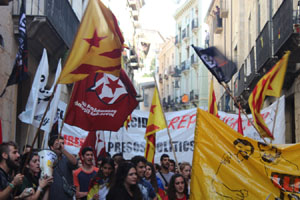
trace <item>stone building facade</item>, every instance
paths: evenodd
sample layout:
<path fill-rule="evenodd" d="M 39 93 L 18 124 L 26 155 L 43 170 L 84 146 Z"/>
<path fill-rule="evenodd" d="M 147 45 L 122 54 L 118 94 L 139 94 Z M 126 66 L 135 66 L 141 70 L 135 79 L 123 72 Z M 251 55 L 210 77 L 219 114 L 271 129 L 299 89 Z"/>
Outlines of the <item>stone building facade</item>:
<path fill-rule="evenodd" d="M 229 84 L 233 92 L 244 108 L 249 114 L 248 98 L 259 79 L 283 56 L 286 50 L 291 50 L 291 55 L 289 61 L 282 93 L 285 97 L 286 138 L 286 143 L 300 142 L 300 128 L 299 126 L 300 108 L 298 104 L 300 95 L 299 92 L 299 65 L 300 59 L 299 54 L 300 50 L 299 46 L 300 42 L 299 15 L 300 13 L 298 0 L 248 0 L 244 1 L 234 0 L 213 0 L 207 12 L 206 21 L 209 26 L 212 45 L 216 46 L 225 56 L 235 62 L 238 67 L 238 72 Z M 219 109 L 224 110 L 226 106 L 225 104 L 226 95 L 223 88 L 216 83 L 215 88 L 217 95 L 217 101 L 219 101 Z M 268 96 L 265 101 L 265 106 L 269 105 L 277 99 Z M 219 15 L 216 14 L 217 6 L 220 8 Z M 231 101 L 230 105 L 231 110 L 235 110 Z"/>

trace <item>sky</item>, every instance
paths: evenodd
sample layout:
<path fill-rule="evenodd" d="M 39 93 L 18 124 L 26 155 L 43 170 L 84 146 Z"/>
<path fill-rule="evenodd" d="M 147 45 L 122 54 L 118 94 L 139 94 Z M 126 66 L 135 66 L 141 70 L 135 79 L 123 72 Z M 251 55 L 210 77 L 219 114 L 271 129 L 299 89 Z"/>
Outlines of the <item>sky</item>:
<path fill-rule="evenodd" d="M 175 2 L 175 0 L 145 0 L 145 5 L 141 8 L 140 13 L 140 23 L 142 27 L 142 28 L 158 30 L 164 37 L 173 36 L 175 35 L 175 23 L 174 14 L 178 6 Z"/>

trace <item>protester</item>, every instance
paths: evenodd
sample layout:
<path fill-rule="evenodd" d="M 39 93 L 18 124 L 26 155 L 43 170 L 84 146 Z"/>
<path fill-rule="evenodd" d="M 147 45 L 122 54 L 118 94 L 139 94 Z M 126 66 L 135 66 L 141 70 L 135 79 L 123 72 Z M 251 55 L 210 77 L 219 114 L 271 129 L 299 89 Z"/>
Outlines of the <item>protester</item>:
<path fill-rule="evenodd" d="M 148 182 L 144 180 L 145 175 L 146 167 L 147 160 L 142 156 L 134 156 L 131 160 L 131 162 L 135 165 L 138 178 L 138 185 L 143 195 L 143 199 L 145 200 L 152 199 L 157 199 L 156 194 L 151 184 Z"/>
<path fill-rule="evenodd" d="M 188 195 L 190 192 L 190 187 L 191 171 L 191 165 L 187 162 L 182 162 L 180 165 L 180 169 L 181 173 L 185 179 L 186 183 L 187 181 L 188 187 Z"/>
<path fill-rule="evenodd" d="M 112 156 L 114 157 L 112 157 L 115 162 L 115 170 L 117 170 L 118 165 L 124 161 L 123 154 L 121 153 L 117 153 Z"/>
<path fill-rule="evenodd" d="M 89 186 L 89 190 L 87 199 L 90 200 L 105 200 L 113 179 L 114 175 L 114 160 L 110 158 L 103 158 L 101 163 L 100 168 L 97 174 L 91 180 Z"/>
<path fill-rule="evenodd" d="M 187 184 L 184 178 L 181 174 L 174 174 L 171 179 L 168 187 L 167 196 L 164 197 L 164 200 L 186 200 L 188 199 L 188 195 Z"/>
<path fill-rule="evenodd" d="M 174 160 L 170 159 L 169 162 L 169 171 L 175 173 L 176 164 Z"/>
<path fill-rule="evenodd" d="M 94 158 L 93 148 L 91 147 L 84 147 L 81 152 L 82 167 L 81 167 L 74 171 L 73 176 L 74 186 L 75 184 L 76 190 L 76 198 L 80 199 L 81 200 L 86 200 L 87 198 L 89 183 L 92 178 L 97 174 L 98 170 L 98 168 L 94 166 L 93 162 Z"/>
<path fill-rule="evenodd" d="M 15 177 L 11 176 L 11 174 L 15 174 L 18 169 L 20 165 L 19 160 L 20 162 L 20 154 L 18 153 L 18 149 L 17 144 L 11 141 L 9 142 L 3 142 L 0 146 L 0 195 L 1 199 L 8 200 L 12 200 L 15 187 L 21 185 L 23 181 L 24 176 L 23 175 L 19 173 L 14 176 Z"/>
<path fill-rule="evenodd" d="M 135 167 L 132 163 L 128 162 L 123 162 L 118 166 L 114 181 L 113 182 L 111 187 L 106 198 L 106 200 L 142 200 L 143 198 L 142 194 L 137 184 L 137 175 Z"/>
<path fill-rule="evenodd" d="M 163 198 L 165 196 L 164 187 L 161 181 L 155 174 L 155 170 L 153 164 L 149 162 L 147 162 L 146 165 L 145 180 L 149 182 L 152 186 L 154 189 L 154 190 L 158 197 Z"/>
<path fill-rule="evenodd" d="M 174 174 L 174 173 L 169 171 L 169 156 L 166 154 L 162 154 L 160 159 L 161 163 L 161 170 L 155 174 L 157 175 L 155 176 L 158 176 L 162 182 L 164 186 L 165 190 L 167 190 L 169 182 L 171 178 Z"/>
<path fill-rule="evenodd" d="M 28 152 L 30 152 L 30 151 L 32 147 L 31 145 L 27 144 L 23 146 L 23 150 L 22 155 Z"/>
<path fill-rule="evenodd" d="M 156 173 L 160 171 L 161 169 L 160 165 L 157 163 L 154 164 L 155 171 Z"/>
<path fill-rule="evenodd" d="M 22 157 L 21 168 L 25 167 L 24 173 L 24 177 L 22 185 L 18 188 L 18 194 L 22 193 L 22 192 L 28 188 L 32 188 L 33 189 L 31 195 L 27 198 L 26 199 L 32 200 L 43 199 L 48 199 L 49 193 L 49 187 L 53 181 L 53 177 L 40 177 L 40 171 L 41 173 L 40 164 L 40 159 L 37 151 L 32 151 L 31 153 L 29 152 L 25 153 Z M 22 194 L 16 199 L 23 199 L 25 198 L 24 194 L 22 196 Z M 26 162 L 27 158 L 28 156 L 28 161 Z"/>
<path fill-rule="evenodd" d="M 72 170 L 76 169 L 77 164 L 77 160 L 74 156 L 64 149 L 64 141 L 63 137 L 59 137 L 59 139 L 57 135 L 51 136 L 48 142 L 48 145 L 50 148 L 52 150 L 57 154 L 58 158 L 58 162 L 55 167 L 53 171 L 53 181 L 54 181 L 50 188 L 49 197 L 50 200 L 73 200 L 73 196 L 74 196 L 76 191 L 73 185 L 73 179 Z"/>

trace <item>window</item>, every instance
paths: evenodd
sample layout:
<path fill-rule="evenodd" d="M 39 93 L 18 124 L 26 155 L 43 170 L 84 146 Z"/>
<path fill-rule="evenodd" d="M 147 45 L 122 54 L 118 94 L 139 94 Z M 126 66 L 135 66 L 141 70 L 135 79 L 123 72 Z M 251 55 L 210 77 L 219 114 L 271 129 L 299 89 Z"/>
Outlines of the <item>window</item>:
<path fill-rule="evenodd" d="M 146 94 L 144 96 L 144 105 L 145 107 L 149 107 L 149 99 L 148 101 L 149 96 L 150 95 Z"/>
<path fill-rule="evenodd" d="M 3 47 L 4 47 L 4 40 L 1 34 L 0 35 L 0 46 Z"/>

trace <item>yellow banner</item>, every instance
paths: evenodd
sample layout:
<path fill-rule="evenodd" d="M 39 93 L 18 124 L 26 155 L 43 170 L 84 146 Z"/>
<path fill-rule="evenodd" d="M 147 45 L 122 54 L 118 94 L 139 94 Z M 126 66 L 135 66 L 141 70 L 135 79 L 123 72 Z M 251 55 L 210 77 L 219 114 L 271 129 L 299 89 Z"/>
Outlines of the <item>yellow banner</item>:
<path fill-rule="evenodd" d="M 195 142 L 193 160 L 190 200 L 232 199 L 246 200 L 251 199 L 266 200 L 277 200 L 300 199 L 300 170 L 299 172 L 300 161 L 299 157 L 300 153 L 300 144 L 286 145 L 268 145 L 243 136 L 231 128 L 214 116 L 198 108 L 197 113 L 197 119 L 195 133 Z"/>

